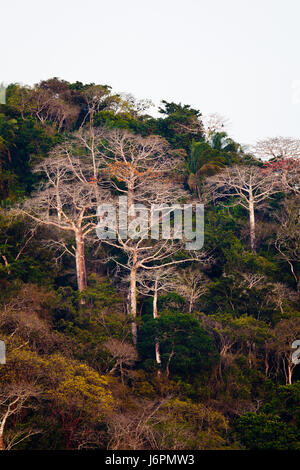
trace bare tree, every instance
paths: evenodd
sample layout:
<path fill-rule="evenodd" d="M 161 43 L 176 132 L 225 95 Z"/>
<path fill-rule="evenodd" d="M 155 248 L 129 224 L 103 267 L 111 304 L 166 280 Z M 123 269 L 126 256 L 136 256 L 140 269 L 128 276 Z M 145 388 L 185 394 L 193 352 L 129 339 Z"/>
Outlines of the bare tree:
<path fill-rule="evenodd" d="M 245 287 L 247 289 L 252 289 L 256 287 L 261 287 L 259 286 L 264 285 L 265 277 L 265 276 L 259 273 L 243 272 L 240 273 L 242 279 L 241 280 L 240 285 L 241 287 Z"/>
<path fill-rule="evenodd" d="M 129 113 L 137 119 L 142 115 L 150 108 L 154 106 L 154 103 L 149 99 L 143 99 L 137 100 L 132 94 L 128 93 L 121 93 L 119 101 L 115 103 L 114 110 L 117 113 Z"/>
<path fill-rule="evenodd" d="M 203 131 L 205 135 L 207 141 L 209 141 L 211 136 L 211 135 L 215 134 L 219 132 L 227 132 L 228 128 L 230 125 L 229 119 L 217 113 L 212 113 L 207 115 L 206 115 L 201 118 L 203 123 Z"/>
<path fill-rule="evenodd" d="M 285 203 L 281 212 L 278 216 L 279 225 L 279 229 L 277 232 L 275 242 L 275 246 L 281 258 L 288 263 L 292 274 L 295 280 L 298 291 L 299 289 L 299 276 L 296 269 L 297 264 L 300 262 L 300 233 L 299 229 L 300 217 L 300 201 L 298 197 L 291 200 L 287 200 Z"/>
<path fill-rule="evenodd" d="M 255 156 L 263 160 L 267 160 L 272 159 L 279 160 L 292 158 L 294 159 L 300 157 L 300 139 L 290 138 L 292 137 L 273 137 L 261 140 L 260 140 L 253 146 L 252 150 Z"/>
<path fill-rule="evenodd" d="M 36 387 L 30 384 L 13 384 L 8 386 L 0 392 L 0 450 L 8 450 L 10 449 L 31 436 L 38 433 L 40 431 L 29 428 L 23 431 L 12 435 L 5 443 L 5 431 L 7 422 L 10 417 L 14 415 L 17 415 L 26 408 L 32 408 L 35 406 L 29 401 L 33 398 L 38 397 L 39 393 Z"/>
<path fill-rule="evenodd" d="M 292 384 L 292 378 L 294 370 L 297 364 L 293 363 L 292 358 L 293 348 L 292 350 L 292 345 L 295 340 L 299 339 L 300 331 L 300 319 L 296 317 L 297 318 L 293 318 L 282 320 L 277 323 L 273 331 L 274 337 L 273 347 L 275 351 L 276 359 L 277 357 L 278 369 L 279 369 L 281 364 L 286 384 Z"/>
<path fill-rule="evenodd" d="M 116 239 L 105 238 L 103 242 L 120 249 L 127 257 L 127 263 L 118 261 L 118 257 L 114 258 L 118 265 L 129 272 L 129 311 L 134 319 L 137 315 L 137 275 L 139 270 L 144 269 L 148 270 L 183 262 L 183 260 L 172 260 L 171 257 L 182 248 L 182 244 L 166 239 L 155 242 L 149 240 L 149 235 L 156 223 L 154 216 L 149 223 L 148 216 L 138 204 L 142 203 L 150 210 L 152 204 L 165 204 L 176 201 L 186 193 L 179 187 L 175 186 L 169 176 L 171 170 L 176 166 L 177 162 L 174 157 L 168 154 L 168 144 L 158 136 L 153 136 L 145 138 L 122 131 L 117 130 L 106 134 L 103 152 L 103 158 L 106 167 L 105 172 L 112 189 L 126 197 L 126 207 L 119 210 L 119 224 L 113 224 L 113 228 L 116 232 Z M 137 340 L 137 328 L 135 320 L 132 325 L 132 332 L 134 344 Z M 134 237 L 127 237 L 127 231 L 124 238 L 124 226 L 127 230 L 127 222 L 129 230 L 134 232 Z M 136 211 L 140 213 L 136 219 Z M 123 223 L 123 216 L 127 218 Z M 194 260 L 198 255 L 193 255 Z M 201 253 L 201 259 L 205 258 Z"/>
<path fill-rule="evenodd" d="M 163 268 L 159 268 L 152 270 L 146 270 L 139 272 L 137 277 L 138 287 L 138 291 L 147 296 L 153 296 L 153 318 L 158 318 L 158 308 L 157 304 L 158 300 L 158 297 L 161 292 L 169 292 L 175 289 L 177 285 L 176 280 L 176 272 L 173 266 Z"/>
<path fill-rule="evenodd" d="M 84 248 L 86 238 L 95 229 L 97 221 L 96 216 L 96 211 L 99 200 L 100 188 L 97 182 L 92 179 L 93 175 L 92 165 L 82 159 L 73 156 L 73 142 L 67 142 L 55 148 L 50 157 L 37 166 L 35 170 L 43 175 L 46 181 L 41 184 L 40 188 L 31 199 L 27 200 L 21 209 L 21 213 L 29 217 L 37 223 L 51 227 L 59 234 L 65 234 L 75 238 L 75 246 L 69 247 L 65 242 L 63 236 L 56 242 L 69 254 L 75 256 L 78 288 L 81 293 L 86 288 L 86 272 Z"/>
<path fill-rule="evenodd" d="M 250 242 L 252 253 L 256 252 L 255 210 L 263 203 L 271 198 L 275 194 L 281 191 L 277 175 L 267 172 L 263 172 L 261 168 L 254 166 L 235 166 L 226 170 L 217 175 L 207 179 L 207 186 L 208 192 L 211 192 L 214 199 L 220 199 L 233 197 L 237 200 L 231 205 L 239 205 L 245 208 L 249 212 L 250 235 Z"/>
<path fill-rule="evenodd" d="M 177 274 L 177 280 L 176 291 L 185 298 L 188 303 L 188 309 L 189 313 L 192 313 L 196 303 L 200 298 L 208 292 L 207 286 L 209 282 L 209 280 L 202 271 L 196 269 L 192 266 L 189 266 L 188 268 L 180 270 Z"/>
<path fill-rule="evenodd" d="M 162 417 L 159 416 L 159 411 L 164 404 L 168 401 L 168 398 L 158 401 L 154 401 L 144 400 L 137 404 L 136 408 L 133 411 L 129 409 L 125 412 L 124 411 L 110 415 L 108 422 L 108 432 L 110 437 L 108 445 L 108 449 L 113 450 L 120 450 L 129 449 L 133 450 L 154 449 L 159 449 L 159 445 L 158 440 L 159 436 L 155 429 L 155 425 L 157 426 L 162 421 Z"/>
<path fill-rule="evenodd" d="M 281 314 L 284 314 L 284 307 L 287 302 L 297 302 L 297 292 L 290 288 L 286 285 L 277 281 L 276 283 L 270 285 L 269 292 L 266 299 L 267 303 L 272 303 L 280 310 Z"/>
<path fill-rule="evenodd" d="M 112 374 L 118 367 L 120 371 L 122 384 L 124 384 L 124 366 L 133 366 L 136 361 L 137 361 L 138 357 L 137 352 L 133 345 L 129 343 L 124 342 L 114 338 L 109 339 L 104 345 L 109 351 L 114 359 L 115 363 L 113 367 L 110 371 Z"/>
<path fill-rule="evenodd" d="M 264 173 L 272 173 L 281 180 L 282 190 L 289 193 L 300 194 L 300 184 L 299 186 L 300 178 L 300 158 L 283 158 L 278 160 L 268 162 L 264 164 Z"/>

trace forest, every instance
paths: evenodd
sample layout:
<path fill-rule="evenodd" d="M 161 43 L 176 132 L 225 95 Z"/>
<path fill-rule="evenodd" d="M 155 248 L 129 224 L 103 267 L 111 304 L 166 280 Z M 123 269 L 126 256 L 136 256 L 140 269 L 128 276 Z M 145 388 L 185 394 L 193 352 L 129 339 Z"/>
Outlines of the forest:
<path fill-rule="evenodd" d="M 288 137 L 268 137 L 247 148 L 235 141 L 227 130 L 226 120 L 217 114 L 206 116 L 188 104 L 163 101 L 154 114 L 151 100 L 138 100 L 131 94 L 116 94 L 109 85 L 73 83 L 52 77 L 31 87 L 14 83 L 7 86 L 5 104 L 0 104 L 0 339 L 6 346 L 6 359 L 0 366 L 0 450 L 272 450 L 300 450 L 300 369 L 293 344 L 300 340 L 300 139 Z M 98 238 L 96 231 L 99 205 L 127 196 L 129 207 L 134 204 L 204 204 L 204 246 L 198 250 L 188 250 L 181 239 L 121 238 Z"/>

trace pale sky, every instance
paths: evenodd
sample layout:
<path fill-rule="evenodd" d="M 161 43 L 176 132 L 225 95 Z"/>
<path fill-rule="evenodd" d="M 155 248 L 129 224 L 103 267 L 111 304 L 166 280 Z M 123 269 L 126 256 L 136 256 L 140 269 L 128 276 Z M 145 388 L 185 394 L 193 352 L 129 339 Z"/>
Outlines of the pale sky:
<path fill-rule="evenodd" d="M 30 85 L 55 76 L 70 81 L 92 82 L 111 85 L 115 92 L 130 92 L 138 98 L 150 98 L 157 106 L 162 99 L 188 104 L 200 110 L 203 114 L 217 112 L 229 118 L 232 124 L 229 133 L 241 143 L 251 143 L 260 138 L 282 135 L 300 138 L 300 0 L 89 0 L 0 0 L 1 24 L 0 28 L 1 50 L 0 83 L 18 82 Z"/>

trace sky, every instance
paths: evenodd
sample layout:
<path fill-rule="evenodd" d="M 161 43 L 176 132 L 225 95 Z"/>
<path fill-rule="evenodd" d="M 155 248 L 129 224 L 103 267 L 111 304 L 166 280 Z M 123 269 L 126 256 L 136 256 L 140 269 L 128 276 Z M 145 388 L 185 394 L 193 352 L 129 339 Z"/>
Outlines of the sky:
<path fill-rule="evenodd" d="M 91 0 L 14 0 L 6 1 L 0 0 L 0 35 L 1 45 L 0 82 L 9 83 L 16 82 L 30 85 L 55 76 L 65 80 L 111 85 L 114 91 L 131 93 L 139 99 L 150 98 L 157 107 L 162 99 L 190 105 L 205 114 L 217 112 L 230 120 L 229 134 L 242 144 L 251 144 L 260 139 L 275 136 L 288 136 L 300 138 L 300 25 L 300 0 Z"/>

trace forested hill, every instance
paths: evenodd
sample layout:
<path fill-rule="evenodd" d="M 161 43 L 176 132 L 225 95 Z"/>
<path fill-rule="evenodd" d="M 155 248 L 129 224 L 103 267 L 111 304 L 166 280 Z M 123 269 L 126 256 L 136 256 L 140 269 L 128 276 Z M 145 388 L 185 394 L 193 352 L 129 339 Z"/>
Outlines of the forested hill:
<path fill-rule="evenodd" d="M 71 83 L 53 77 L 32 87 L 10 84 L 6 91 L 6 104 L 0 105 L 0 338 L 6 345 L 6 363 L 0 365 L 0 448 L 5 449 L 194 449 L 300 449 L 299 438 L 300 368 L 293 357 L 293 342 L 300 339 L 300 241 L 299 218 L 300 141 L 292 138 L 266 138 L 251 149 L 245 149 L 227 134 L 225 121 L 218 115 L 205 116 L 191 106 L 162 101 L 157 118 L 151 116 L 152 103 L 148 100 L 137 100 L 130 94 L 118 95 L 107 85 Z M 129 201 L 149 206 L 153 203 L 203 203 L 205 215 L 204 246 L 198 250 L 187 250 L 182 240 L 134 239 L 127 243 L 122 237 L 100 240 L 96 233 L 97 219 L 96 213 L 99 203 L 119 200 L 119 196 L 127 196 Z"/>

